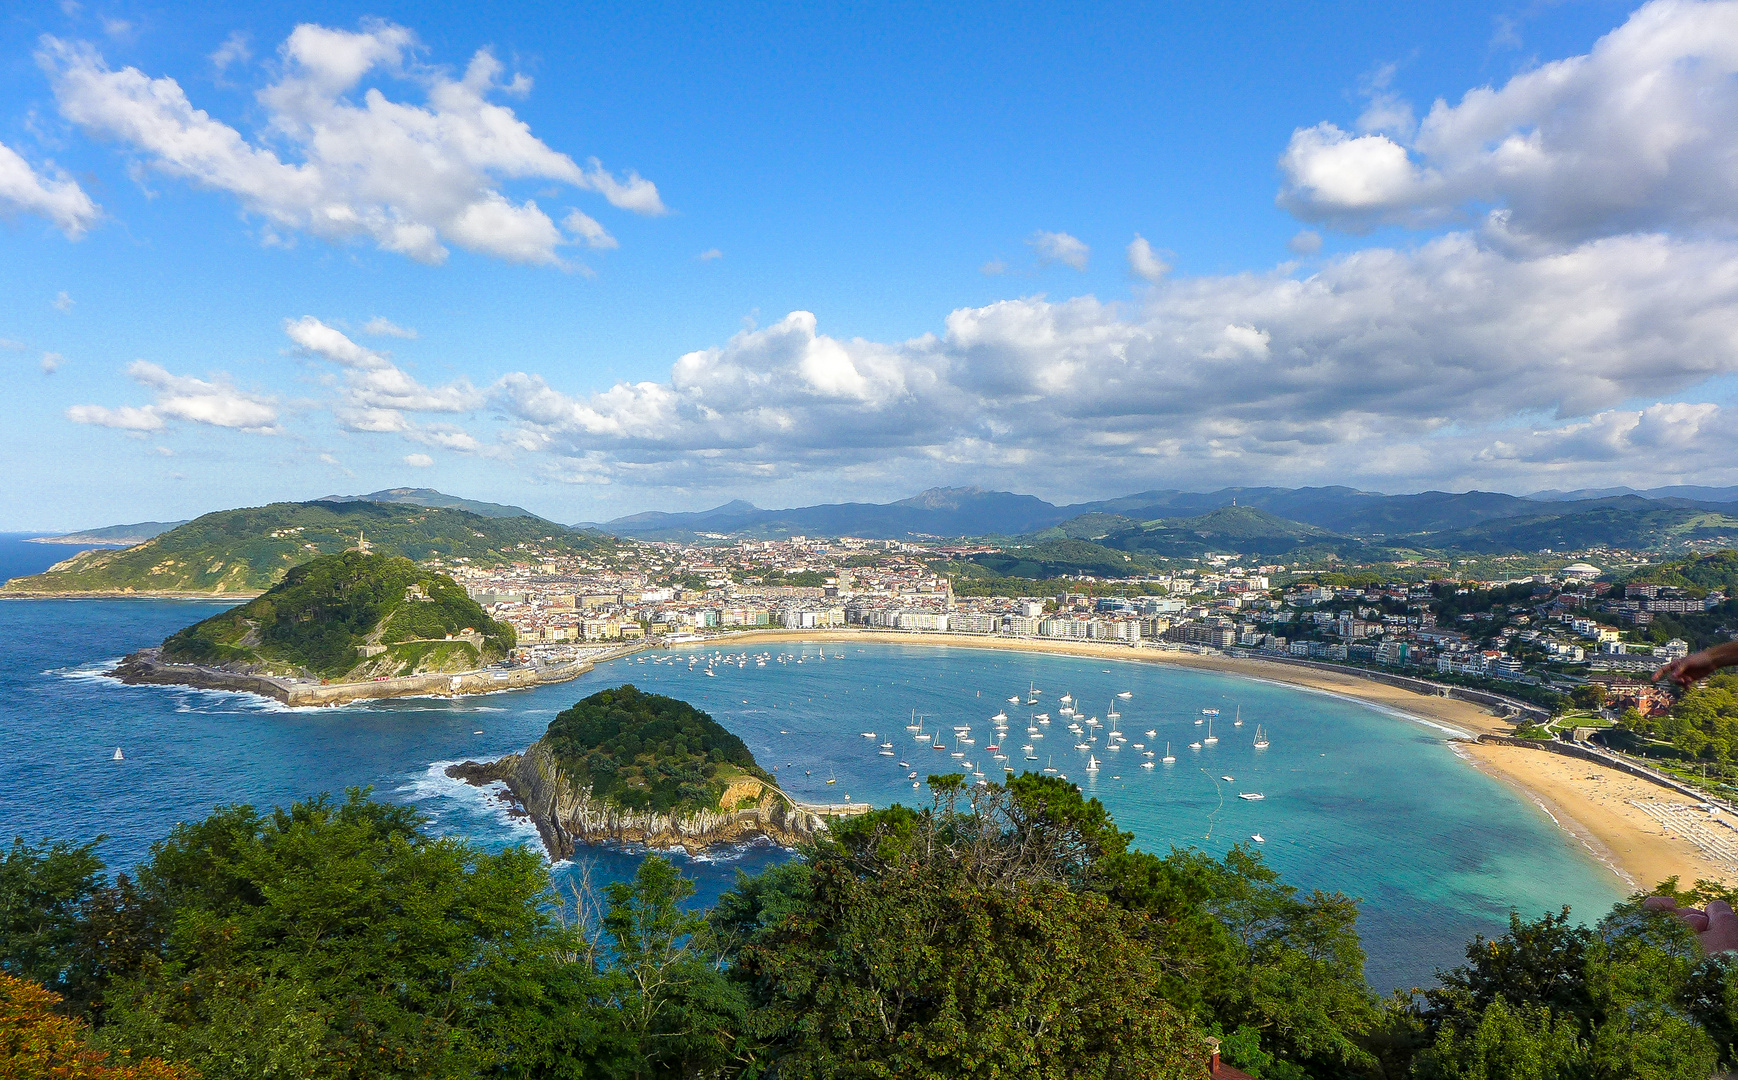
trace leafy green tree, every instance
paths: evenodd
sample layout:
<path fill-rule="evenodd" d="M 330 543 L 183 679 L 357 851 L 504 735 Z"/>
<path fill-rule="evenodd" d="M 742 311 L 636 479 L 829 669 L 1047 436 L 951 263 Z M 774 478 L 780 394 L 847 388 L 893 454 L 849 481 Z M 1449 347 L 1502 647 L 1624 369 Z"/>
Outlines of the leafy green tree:
<path fill-rule="evenodd" d="M 317 798 L 264 816 L 249 807 L 223 808 L 201 822 L 176 827 L 139 872 L 139 903 L 162 917 L 141 927 L 142 961 L 111 986 L 109 1011 L 99 1035 L 104 1043 L 191 1061 L 207 1078 L 268 1076 L 439 1077 L 502 1070 L 527 1075 L 552 1060 L 577 1036 L 568 1015 L 588 1000 L 584 969 L 561 961 L 572 945 L 543 902 L 548 876 L 540 858 L 519 848 L 491 856 L 460 842 L 426 837 L 413 809 L 373 803 L 355 790 L 343 804 Z"/>
<path fill-rule="evenodd" d="M 94 850 L 104 838 L 77 846 L 62 842 L 31 846 L 18 837 L 0 859 L 0 973 L 43 983 L 49 992 L 81 999 L 89 992 L 88 936 L 84 931 L 84 911 L 104 886 L 104 865 Z"/>
<path fill-rule="evenodd" d="M 1094 875 L 1094 860 L 1121 835 L 1095 826 L 1108 819 L 1063 782 L 1034 779 L 1020 787 L 980 789 L 965 808 L 960 778 L 930 778 L 942 801 L 922 813 L 898 806 L 853 820 L 813 853 L 806 873 L 783 875 L 776 890 L 732 897 L 721 908 L 727 936 L 747 933 L 734 955 L 733 973 L 747 985 L 756 1009 L 750 1019 L 766 1062 L 781 1076 L 1199 1076 L 1205 1048 L 1182 1014 L 1164 999 L 1151 917 L 1116 907 L 1104 893 L 1080 887 Z"/>

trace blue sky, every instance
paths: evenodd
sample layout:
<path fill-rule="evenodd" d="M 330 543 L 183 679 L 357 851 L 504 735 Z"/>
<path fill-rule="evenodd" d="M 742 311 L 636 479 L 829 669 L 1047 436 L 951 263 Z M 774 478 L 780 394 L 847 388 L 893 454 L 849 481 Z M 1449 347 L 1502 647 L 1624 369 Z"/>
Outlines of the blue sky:
<path fill-rule="evenodd" d="M 982 484 L 1068 501 L 1157 487 L 1341 482 L 1388 491 L 1734 481 L 1728 386 L 1738 360 L 1730 183 L 1738 16 L 1725 4 L 1265 5 L 1251 11 L 1018 5 L 593 9 L 520 5 L 166 5 L 42 4 L 0 15 L 0 388 L 14 404 L 1 528 L 82 526 L 406 484 L 521 504 L 566 521 L 750 499 L 762 505 L 901 497 L 931 484 Z"/>

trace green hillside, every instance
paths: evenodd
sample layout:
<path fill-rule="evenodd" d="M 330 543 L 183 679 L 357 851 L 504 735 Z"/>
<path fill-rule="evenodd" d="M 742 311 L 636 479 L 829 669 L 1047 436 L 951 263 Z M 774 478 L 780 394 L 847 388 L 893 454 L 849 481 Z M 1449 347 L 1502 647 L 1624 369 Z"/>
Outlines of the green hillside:
<path fill-rule="evenodd" d="M 1595 546 L 1603 546 L 1652 551 L 1678 549 L 1690 541 L 1738 543 L 1738 519 L 1706 508 L 1667 505 L 1630 495 L 1569 513 L 1556 513 L 1491 521 L 1456 530 L 1414 537 L 1417 542 L 1442 550 L 1454 549 L 1477 552 L 1534 551 L 1544 548 L 1570 551 Z"/>
<path fill-rule="evenodd" d="M 492 518 L 460 510 L 359 501 L 284 503 L 210 513 L 126 550 L 85 551 L 41 574 L 9 580 L 0 593 L 34 595 L 75 595 L 83 593 L 187 593 L 219 596 L 255 594 L 278 582 L 290 567 L 355 546 L 360 533 L 378 553 L 400 555 L 419 561 L 462 558 L 480 566 L 500 565 L 540 554 L 593 554 L 605 559 L 621 542 L 593 533 L 576 533 L 541 519 L 529 517 Z"/>
<path fill-rule="evenodd" d="M 1329 551 L 1356 545 L 1357 541 L 1311 525 L 1286 519 L 1255 507 L 1229 505 L 1195 517 L 1152 520 L 1106 536 L 1102 542 L 1106 547 L 1167 557 L 1190 557 L 1213 551 L 1268 556 L 1290 555 L 1310 550 Z"/>
<path fill-rule="evenodd" d="M 542 739 L 572 782 L 580 787 L 590 786 L 593 797 L 626 809 L 649 809 L 662 812 L 718 808 L 721 796 L 732 780 L 749 775 L 771 785 L 771 778 L 759 767 L 745 744 L 705 713 L 678 699 L 642 692 L 630 684 L 591 695 L 556 716 Z"/>
<path fill-rule="evenodd" d="M 514 630 L 491 619 L 450 577 L 424 570 L 405 557 L 351 551 L 317 558 L 289 569 L 282 581 L 249 602 L 181 630 L 162 643 L 166 660 L 345 681 L 425 673 L 471 670 L 504 657 L 514 645 Z"/>
<path fill-rule="evenodd" d="M 996 576 L 1039 579 L 1057 577 L 1065 574 L 1117 578 L 1146 574 L 1154 567 L 1148 559 L 1079 539 L 1057 539 L 1009 547 L 999 552 L 973 555 L 970 560 Z"/>

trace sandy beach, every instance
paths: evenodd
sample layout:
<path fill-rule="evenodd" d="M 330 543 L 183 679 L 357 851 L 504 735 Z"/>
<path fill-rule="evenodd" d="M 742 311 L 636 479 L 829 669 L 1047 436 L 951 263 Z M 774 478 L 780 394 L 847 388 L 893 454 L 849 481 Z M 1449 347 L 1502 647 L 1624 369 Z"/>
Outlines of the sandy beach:
<path fill-rule="evenodd" d="M 1647 889 L 1675 874 L 1685 886 L 1699 879 L 1738 883 L 1738 832 L 1674 791 L 1593 763 L 1527 748 L 1466 742 L 1455 745 L 1463 760 L 1514 788 L 1607 867 L 1623 889 Z M 1348 697 L 1398 711 L 1469 736 L 1509 733 L 1512 725 L 1481 704 L 1421 693 L 1356 676 L 1278 662 L 1083 642 L 906 632 L 773 630 L 733 634 L 713 642 L 728 645 L 777 642 L 880 643 L 1026 651 L 1087 657 L 1097 660 L 1172 664 L 1290 685 Z"/>

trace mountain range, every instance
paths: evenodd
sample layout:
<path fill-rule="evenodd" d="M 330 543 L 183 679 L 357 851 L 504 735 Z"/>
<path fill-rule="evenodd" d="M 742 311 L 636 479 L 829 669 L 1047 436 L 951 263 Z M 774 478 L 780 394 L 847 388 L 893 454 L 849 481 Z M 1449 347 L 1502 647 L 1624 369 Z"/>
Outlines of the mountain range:
<path fill-rule="evenodd" d="M 899 539 L 983 537 L 1036 543 L 1051 540 L 1120 538 L 1117 549 L 1155 552 L 1196 546 L 1238 540 L 1268 549 L 1276 539 L 1293 548 L 1353 542 L 1390 546 L 1486 551 L 1593 546 L 1652 547 L 1680 540 L 1738 536 L 1738 488 L 1662 488 L 1649 493 L 1551 492 L 1526 497 L 1494 492 L 1430 492 L 1396 495 L 1331 486 L 1306 488 L 1236 487 L 1207 492 L 1152 490 L 1108 500 L 1059 505 L 1032 496 L 970 488 L 937 488 L 891 504 L 839 503 L 768 511 L 739 500 L 706 511 L 686 513 L 647 512 L 584 526 L 628 539 L 695 540 L 730 537 L 763 538 L 804 535 Z M 1240 515 L 1228 533 L 1217 520 L 1191 526 L 1188 521 L 1234 506 L 1264 511 L 1260 520 Z M 1131 533 L 1154 533 L 1144 543 Z"/>

